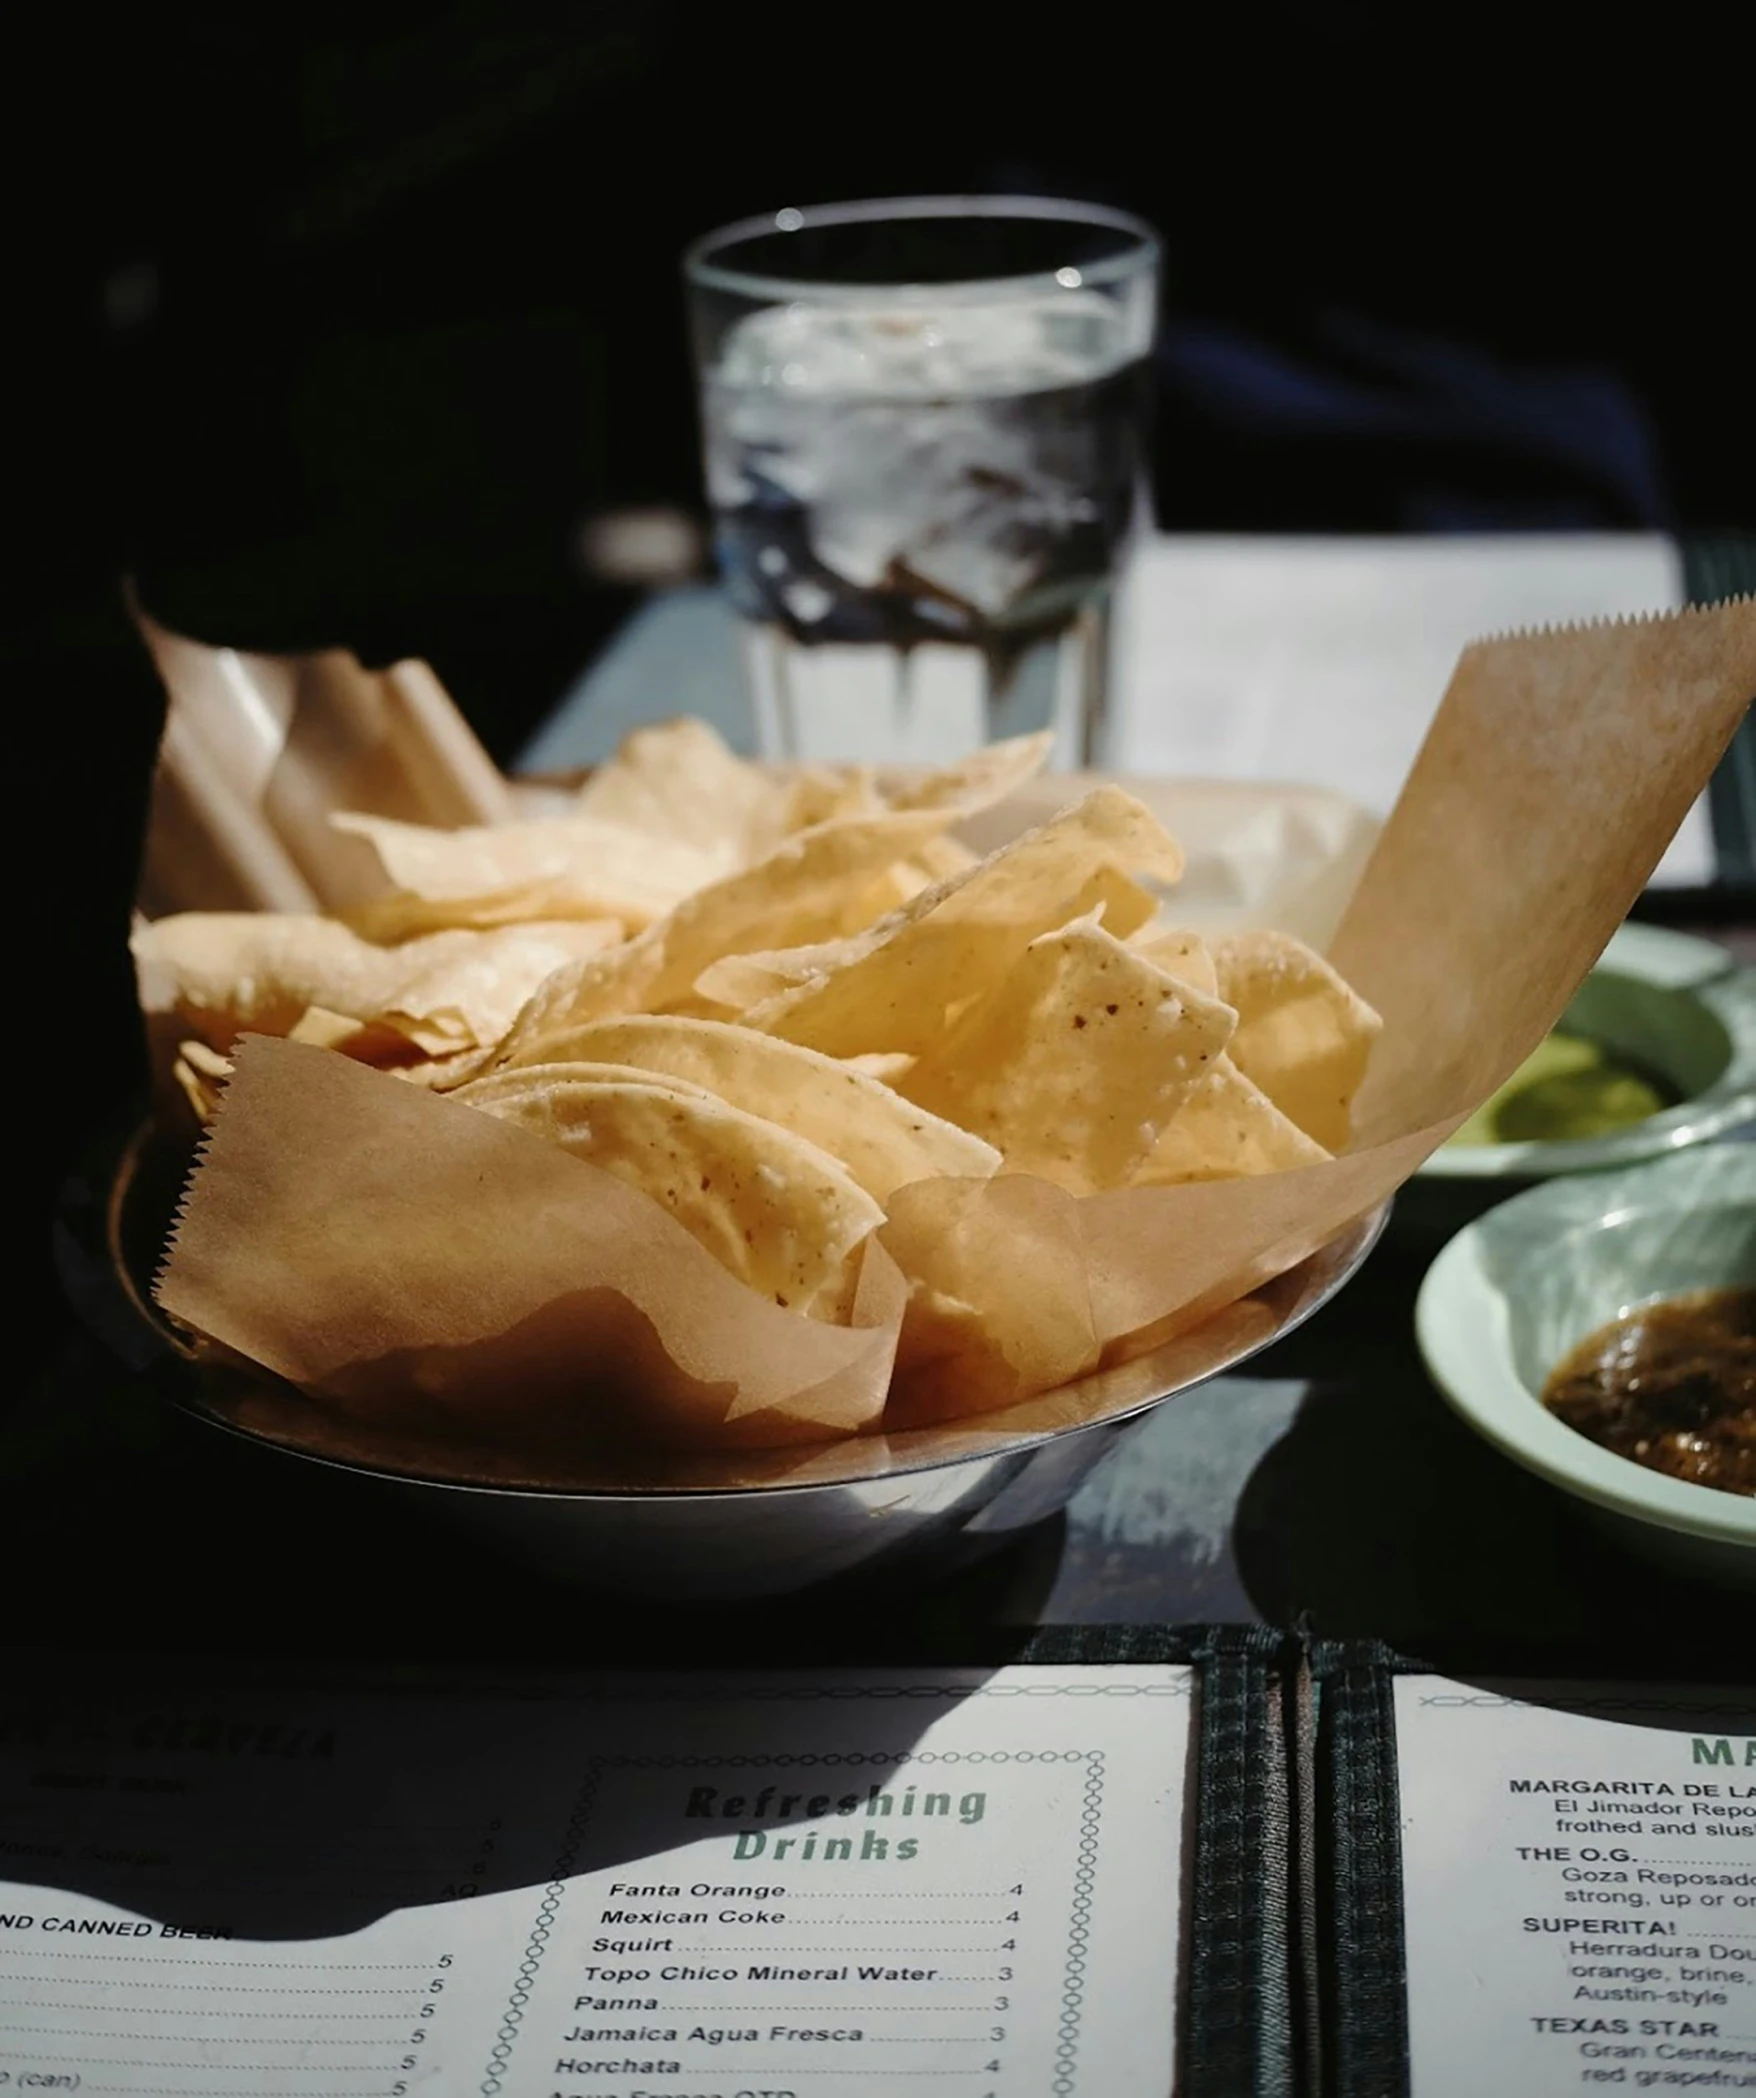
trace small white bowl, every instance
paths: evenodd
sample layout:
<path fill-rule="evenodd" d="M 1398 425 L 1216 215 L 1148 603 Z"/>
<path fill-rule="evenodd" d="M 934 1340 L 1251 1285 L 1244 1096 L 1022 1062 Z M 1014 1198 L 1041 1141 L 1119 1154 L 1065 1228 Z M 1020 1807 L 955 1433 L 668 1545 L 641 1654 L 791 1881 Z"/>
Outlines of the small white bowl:
<path fill-rule="evenodd" d="M 1682 1571 L 1756 1582 L 1756 1498 L 1681 1481 L 1616 1454 L 1567 1426 L 1540 1402 L 1545 1379 L 1562 1357 L 1590 1332 L 1643 1305 L 1688 1291 L 1756 1285 L 1756 1144 L 1707 1144 L 1652 1163 L 1583 1176 L 1549 1179 L 1488 1212 L 1449 1241 L 1427 1273 L 1416 1304 L 1416 1337 L 1434 1382 L 1466 1422 L 1515 1461 L 1588 1504 L 1631 1546 Z"/>
<path fill-rule="evenodd" d="M 1442 1145 L 1421 1167 L 1420 1179 L 1515 1182 L 1628 1165 L 1714 1139 L 1756 1119 L 1756 970 L 1740 967 L 1726 949 L 1710 941 L 1654 926 L 1629 922 L 1618 928 L 1558 1025 L 1595 1042 L 1663 1080 L 1677 1097 L 1673 1106 L 1604 1136 L 1574 1140 Z"/>

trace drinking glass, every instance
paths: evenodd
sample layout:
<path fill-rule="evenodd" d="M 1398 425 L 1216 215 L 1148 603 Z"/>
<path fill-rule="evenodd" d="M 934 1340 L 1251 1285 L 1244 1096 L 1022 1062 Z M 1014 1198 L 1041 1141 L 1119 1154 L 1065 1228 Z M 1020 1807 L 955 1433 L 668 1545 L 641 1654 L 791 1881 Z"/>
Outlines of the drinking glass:
<path fill-rule="evenodd" d="M 739 617 L 759 743 L 766 756 L 921 762 L 958 755 L 989 739 L 1050 727 L 1056 765 L 1092 764 L 1101 753 L 1112 592 L 1130 538 L 1145 516 L 1150 362 L 1157 313 L 1159 240 L 1144 222 L 1103 207 L 1028 197 L 936 197 L 847 203 L 744 220 L 700 239 L 684 257 L 706 465 L 722 578 Z"/>

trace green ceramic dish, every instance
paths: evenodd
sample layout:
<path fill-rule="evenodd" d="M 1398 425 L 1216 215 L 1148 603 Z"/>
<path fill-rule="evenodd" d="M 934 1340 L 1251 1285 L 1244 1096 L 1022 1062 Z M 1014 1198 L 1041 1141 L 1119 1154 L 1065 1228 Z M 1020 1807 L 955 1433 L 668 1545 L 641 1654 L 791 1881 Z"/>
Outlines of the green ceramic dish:
<path fill-rule="evenodd" d="M 1756 1499 L 1671 1478 L 1611 1452 L 1560 1422 L 1539 1401 L 1544 1380 L 1561 1357 L 1594 1329 L 1643 1304 L 1693 1290 L 1756 1285 L 1756 1144 L 1707 1144 L 1664 1160 L 1586 1177 L 1552 1179 L 1506 1201 L 1463 1230 L 1444 1248 L 1427 1273 L 1416 1304 L 1417 1338 L 1432 1377 L 1461 1417 L 1508 1456 L 1612 1519 L 1628 1542 L 1688 1569 L 1756 1581 Z"/>
<path fill-rule="evenodd" d="M 1422 1167 L 1418 1178 L 1429 1180 L 1517 1181 L 1601 1170 L 1655 1157 L 1723 1135 L 1756 1119 L 1756 969 L 1740 968 L 1723 948 L 1707 940 L 1632 922 L 1620 927 L 1564 1014 L 1560 1029 L 1598 1043 L 1613 1056 L 1653 1074 L 1676 1099 L 1676 1104 L 1609 1134 L 1576 1140 L 1442 1146 Z"/>

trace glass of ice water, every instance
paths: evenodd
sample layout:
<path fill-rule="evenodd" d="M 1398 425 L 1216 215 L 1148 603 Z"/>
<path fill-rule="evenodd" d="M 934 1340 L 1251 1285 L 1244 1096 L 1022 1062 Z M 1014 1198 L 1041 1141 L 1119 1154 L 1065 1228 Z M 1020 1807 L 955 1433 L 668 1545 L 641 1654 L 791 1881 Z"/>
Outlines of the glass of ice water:
<path fill-rule="evenodd" d="M 1130 537 L 1145 515 L 1150 359 L 1157 315 L 1159 242 L 1145 223 L 1102 207 L 1034 198 L 955 197 L 848 203 L 742 221 L 702 238 L 685 255 L 706 464 L 722 573 L 741 622 L 759 745 L 767 756 L 912 761 L 956 756 L 989 739 L 1052 727 L 1056 765 L 1091 764 L 1101 753 L 1112 592 Z"/>

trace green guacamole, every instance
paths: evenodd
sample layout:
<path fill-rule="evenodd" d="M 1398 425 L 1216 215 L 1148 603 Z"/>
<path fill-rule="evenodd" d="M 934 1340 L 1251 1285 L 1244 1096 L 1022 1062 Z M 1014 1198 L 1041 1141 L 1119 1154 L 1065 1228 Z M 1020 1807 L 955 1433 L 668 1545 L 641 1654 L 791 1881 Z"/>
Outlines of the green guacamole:
<path fill-rule="evenodd" d="M 1596 1043 L 1558 1031 L 1548 1036 L 1510 1079 L 1477 1110 L 1449 1141 L 1460 1146 L 1536 1141 L 1574 1141 L 1607 1135 L 1644 1120 L 1672 1103 L 1648 1076 L 1613 1056 Z"/>

